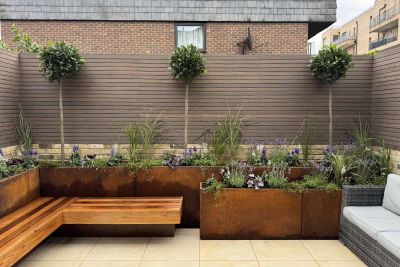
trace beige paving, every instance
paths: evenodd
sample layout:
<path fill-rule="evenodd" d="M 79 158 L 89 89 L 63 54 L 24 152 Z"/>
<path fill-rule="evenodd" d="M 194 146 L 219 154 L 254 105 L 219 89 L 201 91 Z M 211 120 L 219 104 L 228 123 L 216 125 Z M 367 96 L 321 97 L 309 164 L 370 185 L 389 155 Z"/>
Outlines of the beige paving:
<path fill-rule="evenodd" d="M 160 267 L 362 267 L 366 266 L 350 251 L 336 240 L 199 240 L 199 229 L 177 229 L 176 236 L 172 238 L 50 238 L 44 242 L 18 265 L 24 267 Z"/>

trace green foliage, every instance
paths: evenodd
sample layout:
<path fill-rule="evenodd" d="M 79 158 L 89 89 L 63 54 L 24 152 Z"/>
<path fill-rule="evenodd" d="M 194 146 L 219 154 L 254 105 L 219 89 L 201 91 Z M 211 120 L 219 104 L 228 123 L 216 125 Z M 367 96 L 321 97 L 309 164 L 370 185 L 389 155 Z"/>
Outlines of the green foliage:
<path fill-rule="evenodd" d="M 39 161 L 39 167 L 42 168 L 54 168 L 61 167 L 61 163 L 60 161 L 48 160 L 41 160 L 43 161 Z"/>
<path fill-rule="evenodd" d="M 82 167 L 82 163 L 80 154 L 79 149 L 79 148 L 77 149 L 74 147 L 69 159 L 68 164 L 68 166 L 75 167 Z"/>
<path fill-rule="evenodd" d="M 216 200 L 218 200 L 220 196 L 222 191 L 225 187 L 224 183 L 221 182 L 216 179 L 213 174 L 213 176 L 206 181 L 206 185 L 204 189 L 205 192 L 212 194 L 213 198 Z"/>
<path fill-rule="evenodd" d="M 32 41 L 30 36 L 26 33 L 21 33 L 20 29 L 14 24 L 13 23 L 11 30 L 14 35 L 13 39 L 13 43 L 15 43 L 18 52 L 33 53 L 39 53 L 43 47 L 37 43 Z"/>
<path fill-rule="evenodd" d="M 350 172 L 355 166 L 355 158 L 351 155 L 345 155 L 347 154 L 340 151 L 339 150 L 336 154 L 332 154 L 331 157 L 332 163 L 331 161 L 332 171 L 334 176 L 334 180 L 340 187 L 344 184 L 348 184 L 349 182 L 349 176 Z"/>
<path fill-rule="evenodd" d="M 353 123 L 352 128 L 348 131 L 350 136 L 357 145 L 359 147 L 363 149 L 371 148 L 373 145 L 373 138 L 372 133 L 370 129 L 368 121 L 364 121 L 364 123 L 360 118 L 357 124 Z"/>
<path fill-rule="evenodd" d="M 110 167 L 115 167 L 122 166 L 124 164 L 125 160 L 123 156 L 119 153 L 117 152 L 112 152 L 109 158 L 106 162 L 106 165 Z"/>
<path fill-rule="evenodd" d="M 171 55 L 169 63 L 170 67 L 171 74 L 175 80 L 182 81 L 186 84 L 190 84 L 194 79 L 201 75 L 206 73 L 205 59 L 201 53 L 196 47 L 192 45 L 182 46 L 176 48 Z"/>
<path fill-rule="evenodd" d="M 268 188 L 277 189 L 288 189 L 289 185 L 288 179 L 284 177 L 277 177 L 271 176 L 266 180 Z"/>
<path fill-rule="evenodd" d="M 224 121 L 216 122 L 216 128 L 211 138 L 212 148 L 212 152 L 216 158 L 219 163 L 231 161 L 237 159 L 237 158 L 242 140 L 243 132 L 245 125 L 242 118 L 240 118 L 240 111 L 235 115 L 229 113 Z M 228 156 L 228 158 L 224 160 L 224 156 Z"/>
<path fill-rule="evenodd" d="M 8 46 L 4 41 L 0 40 L 0 49 L 3 49 L 9 51 L 11 50 Z"/>
<path fill-rule="evenodd" d="M 130 146 L 129 149 L 129 160 L 128 165 L 134 170 L 139 166 L 149 166 L 154 164 L 154 159 L 152 158 L 152 154 L 150 150 L 153 145 L 161 138 L 161 125 L 159 117 L 152 119 L 146 118 L 146 120 L 142 123 L 135 122 L 135 123 L 129 125 L 126 129 Z M 139 162 L 139 158 L 143 162 L 141 163 Z M 161 161 L 157 161 L 160 163 L 161 166 Z"/>
<path fill-rule="evenodd" d="M 26 118 L 22 107 L 20 104 L 18 111 L 17 121 L 15 126 L 16 132 L 16 134 L 19 140 L 20 146 L 21 151 L 25 151 L 33 149 L 32 148 L 33 141 L 32 136 L 32 129 L 29 121 Z"/>
<path fill-rule="evenodd" d="M 247 174 L 246 173 L 245 166 L 240 164 L 241 163 L 236 163 L 232 162 L 231 164 L 224 169 L 220 170 L 223 175 L 223 183 L 227 186 L 225 187 L 236 188 L 243 188 L 246 182 L 246 180 Z"/>
<path fill-rule="evenodd" d="M 303 121 L 301 129 L 300 138 L 301 149 L 302 151 L 303 159 L 306 164 L 309 163 L 309 158 L 311 153 L 311 149 L 313 142 L 314 133 L 315 129 L 315 125 L 310 118 L 306 117 Z"/>
<path fill-rule="evenodd" d="M 334 83 L 338 80 L 345 77 L 346 73 L 349 68 L 353 66 L 352 61 L 352 57 L 345 49 L 336 47 L 334 44 L 329 46 L 325 46 L 319 51 L 318 55 L 311 59 L 311 63 L 309 66 L 313 76 L 317 78 L 323 83 L 332 85 Z"/>
<path fill-rule="evenodd" d="M 369 52 L 366 54 L 371 55 L 373 56 L 377 54 L 379 52 L 376 50 L 370 50 L 372 51 L 367 51 Z"/>
<path fill-rule="evenodd" d="M 91 160 L 85 161 L 85 163 L 83 167 L 92 168 L 103 168 L 108 167 L 108 161 L 107 159 L 99 158 L 95 157 L 97 158 L 95 158 Z"/>
<path fill-rule="evenodd" d="M 338 185 L 333 183 L 329 182 L 327 177 L 321 173 L 317 173 L 310 175 L 306 175 L 303 180 L 299 183 L 302 190 L 308 190 L 313 189 L 329 191 L 336 191 L 340 189 Z"/>
<path fill-rule="evenodd" d="M 60 42 L 49 42 L 47 46 L 40 50 L 40 66 L 44 76 L 47 80 L 51 82 L 55 81 L 59 81 L 66 77 L 78 72 L 83 68 L 85 64 L 85 60 L 81 56 L 78 49 L 72 45 L 66 43 L 62 41 Z"/>
<path fill-rule="evenodd" d="M 288 152 L 287 148 L 280 146 L 276 146 L 278 147 L 274 147 L 274 149 L 270 150 L 269 154 L 268 155 L 268 164 L 272 166 L 279 164 L 283 162 L 286 162 L 287 156 L 289 152 Z"/>
<path fill-rule="evenodd" d="M 10 174 L 9 168 L 8 167 L 5 161 L 0 154 L 0 179 L 8 177 Z"/>

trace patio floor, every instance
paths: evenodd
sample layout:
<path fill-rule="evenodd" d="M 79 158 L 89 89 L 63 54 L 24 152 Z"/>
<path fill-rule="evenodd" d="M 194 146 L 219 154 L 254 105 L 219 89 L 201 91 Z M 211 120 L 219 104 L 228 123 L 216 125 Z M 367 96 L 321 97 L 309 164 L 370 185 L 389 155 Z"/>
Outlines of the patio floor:
<path fill-rule="evenodd" d="M 227 241 L 205 240 L 199 240 L 199 229 L 177 229 L 176 236 L 172 238 L 50 238 L 28 256 L 19 266 L 46 267 L 59 267 L 74 266 L 89 267 L 119 267 L 126 266 L 133 267 L 137 266 L 146 267 L 192 267 L 196 266 L 207 267 L 254 267 L 258 266 L 263 267 L 271 266 L 276 267 L 308 267 L 329 266 L 336 267 L 365 266 L 356 256 L 340 243 L 334 240 L 295 240 L 291 241 L 281 240 L 258 240 L 254 241 L 244 240 Z"/>

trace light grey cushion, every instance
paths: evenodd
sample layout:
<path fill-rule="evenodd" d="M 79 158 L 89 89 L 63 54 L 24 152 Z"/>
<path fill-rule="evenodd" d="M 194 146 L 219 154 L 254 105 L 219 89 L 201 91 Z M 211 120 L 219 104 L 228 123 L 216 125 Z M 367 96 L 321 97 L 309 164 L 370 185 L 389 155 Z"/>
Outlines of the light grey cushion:
<path fill-rule="evenodd" d="M 387 209 L 399 215 L 400 215 L 400 176 L 395 174 L 390 174 L 387 180 L 387 184 L 385 190 L 383 202 L 382 206 Z"/>
<path fill-rule="evenodd" d="M 379 232 L 390 231 L 400 231 L 400 216 L 380 206 L 362 207 L 356 207 L 350 206 L 344 208 L 343 212 L 343 216 L 347 219 L 352 223 L 358 227 L 372 238 L 377 240 L 377 236 Z"/>
<path fill-rule="evenodd" d="M 394 255 L 398 258 L 400 258 L 400 232 L 383 232 L 379 233 L 377 238 L 377 242 Z"/>

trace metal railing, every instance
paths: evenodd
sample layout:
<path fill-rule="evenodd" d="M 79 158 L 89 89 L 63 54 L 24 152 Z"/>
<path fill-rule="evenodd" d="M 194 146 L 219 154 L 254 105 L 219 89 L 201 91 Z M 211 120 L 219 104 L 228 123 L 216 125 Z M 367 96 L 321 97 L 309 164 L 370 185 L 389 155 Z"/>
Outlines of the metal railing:
<path fill-rule="evenodd" d="M 372 28 L 376 26 L 378 26 L 385 23 L 388 20 L 392 18 L 400 13 L 400 4 L 396 4 L 396 5 L 384 11 L 379 15 L 371 19 L 370 24 L 370 28 Z"/>
<path fill-rule="evenodd" d="M 398 37 L 396 36 L 391 37 L 385 38 L 371 42 L 370 46 L 369 44 L 369 49 L 371 50 L 376 48 L 387 44 L 392 42 L 397 41 Z"/>
<path fill-rule="evenodd" d="M 336 45 L 340 45 L 342 43 L 346 41 L 355 41 L 356 39 L 354 35 L 343 35 L 334 40 L 333 41 L 332 43 Z"/>

